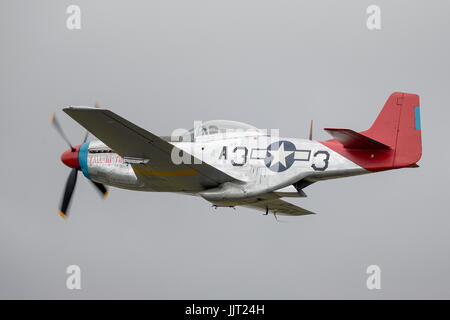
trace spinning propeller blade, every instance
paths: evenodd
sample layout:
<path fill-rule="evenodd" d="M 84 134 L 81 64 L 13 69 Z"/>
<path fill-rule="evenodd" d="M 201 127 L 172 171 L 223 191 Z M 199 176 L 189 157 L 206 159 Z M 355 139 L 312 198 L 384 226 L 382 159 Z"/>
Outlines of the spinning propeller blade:
<path fill-rule="evenodd" d="M 72 149 L 74 149 L 72 145 L 62 129 L 54 113 L 55 112 L 52 112 L 50 118 L 50 122 L 57 131 L 70 147 Z"/>
<path fill-rule="evenodd" d="M 91 180 L 91 181 L 93 184 L 97 189 L 103 196 L 105 198 L 107 197 L 109 190 L 105 187 L 106 186 L 102 184 Z"/>
<path fill-rule="evenodd" d="M 77 180 L 78 169 L 74 167 L 71 171 L 67 180 L 65 188 L 64 193 L 59 212 L 61 217 L 66 218 L 67 218 L 68 213 L 68 209 Z"/>

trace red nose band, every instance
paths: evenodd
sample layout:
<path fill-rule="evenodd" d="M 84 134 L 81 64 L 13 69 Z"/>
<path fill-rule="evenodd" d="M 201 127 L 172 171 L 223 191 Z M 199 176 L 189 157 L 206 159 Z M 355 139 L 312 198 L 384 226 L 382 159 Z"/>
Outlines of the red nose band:
<path fill-rule="evenodd" d="M 75 168 L 80 169 L 78 158 L 78 154 L 80 146 L 79 144 L 72 149 L 70 148 L 63 153 L 62 153 L 61 157 L 61 161 L 67 166 L 71 168 Z"/>

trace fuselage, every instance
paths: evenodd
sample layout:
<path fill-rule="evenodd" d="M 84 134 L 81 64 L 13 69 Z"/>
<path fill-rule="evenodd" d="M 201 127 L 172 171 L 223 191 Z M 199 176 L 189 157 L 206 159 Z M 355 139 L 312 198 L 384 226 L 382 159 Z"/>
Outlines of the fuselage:
<path fill-rule="evenodd" d="M 229 135 L 225 137 L 219 135 L 208 135 L 196 137 L 194 141 L 170 142 L 176 147 L 195 157 L 183 158 L 183 154 L 173 154 L 173 162 L 203 161 L 242 182 L 238 188 L 245 190 L 244 195 L 237 195 L 227 189 L 229 197 L 249 197 L 274 191 L 284 192 L 284 196 L 300 196 L 297 191 L 292 185 L 301 180 L 316 181 L 368 173 L 369 172 L 326 146 L 320 142 L 302 139 L 284 138 L 275 137 L 254 132 Z M 147 182 L 152 177 L 140 178 L 140 173 L 136 173 L 131 164 L 100 141 L 96 140 L 82 144 L 79 153 L 79 161 L 81 170 L 86 177 L 100 183 L 121 188 L 145 191 L 166 191 L 196 194 L 204 190 L 167 190 L 163 187 L 158 189 L 153 186 L 149 186 Z M 155 179 L 162 178 L 155 175 Z"/>

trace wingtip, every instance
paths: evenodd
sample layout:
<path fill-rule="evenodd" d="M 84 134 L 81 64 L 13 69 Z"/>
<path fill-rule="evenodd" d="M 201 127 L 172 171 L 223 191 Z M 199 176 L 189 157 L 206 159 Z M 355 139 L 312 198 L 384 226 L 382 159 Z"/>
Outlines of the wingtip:
<path fill-rule="evenodd" d="M 104 198 L 105 200 L 108 196 L 109 192 L 108 188 L 104 194 Z"/>
<path fill-rule="evenodd" d="M 59 211 L 59 215 L 64 219 L 68 218 L 67 217 L 62 211 Z"/>
<path fill-rule="evenodd" d="M 72 108 L 73 107 L 69 106 L 65 106 L 67 107 L 63 107 L 62 110 L 63 112 L 68 113 L 66 112 Z"/>
<path fill-rule="evenodd" d="M 51 112 L 50 117 L 50 123 L 54 123 L 53 122 L 55 116 L 55 113 L 53 112 Z"/>

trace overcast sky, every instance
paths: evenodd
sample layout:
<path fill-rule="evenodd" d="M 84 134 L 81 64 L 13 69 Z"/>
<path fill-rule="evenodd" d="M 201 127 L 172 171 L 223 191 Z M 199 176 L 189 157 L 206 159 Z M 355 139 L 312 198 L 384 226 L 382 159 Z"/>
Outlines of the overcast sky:
<path fill-rule="evenodd" d="M 61 1 L 32 1 L 4 0 L 0 2 L 0 140 L 1 144 L 0 225 L 0 298 L 99 298 L 180 299 L 250 298 L 261 299 L 348 298 L 450 298 L 450 218 L 448 210 L 449 153 L 448 142 L 450 57 L 449 1 L 311 1 L 287 0 Z M 310 118 L 315 120 L 314 138 L 329 139 L 322 127 L 339 127 L 363 130 L 369 127 L 393 91 L 417 92 L 421 100 L 423 154 L 419 169 L 406 169 L 318 183 L 304 189 L 309 198 L 288 200 L 319 214 L 312 216 L 281 218 L 288 223 L 277 223 L 274 218 L 246 208 L 213 210 L 209 203 L 200 198 L 164 193 L 141 193 L 113 188 L 104 202 L 84 177 L 80 174 L 68 221 L 60 218 L 57 209 L 69 171 L 58 159 L 67 146 L 49 124 L 49 115 L 54 110 L 73 144 L 80 144 L 85 130 L 60 110 L 67 105 L 93 105 L 96 101 L 155 134 L 168 135 L 175 128 L 191 128 L 195 120 L 228 119 L 250 123 L 261 128 L 277 128 L 284 137 L 307 137 Z M 66 290 L 66 267 L 73 264 L 81 266 L 82 290 Z M 66 29 L 66 7 L 73 3 L 81 7 L 81 30 Z M 366 268 L 373 263 L 381 267 L 381 290 L 366 289 Z M 381 30 L 368 31 L 366 8 L 373 3 L 381 6 Z"/>

